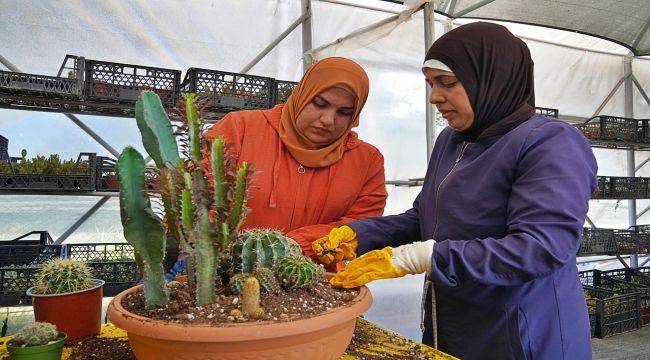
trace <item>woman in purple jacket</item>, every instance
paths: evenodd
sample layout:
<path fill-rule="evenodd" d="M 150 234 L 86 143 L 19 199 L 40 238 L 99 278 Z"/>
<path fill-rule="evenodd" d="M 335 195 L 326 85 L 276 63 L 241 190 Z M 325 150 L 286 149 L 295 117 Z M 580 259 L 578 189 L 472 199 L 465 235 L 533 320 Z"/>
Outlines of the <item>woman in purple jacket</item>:
<path fill-rule="evenodd" d="M 314 241 L 313 248 L 324 262 L 334 262 L 364 254 L 351 262 L 331 281 L 334 286 L 356 287 L 373 280 L 426 272 L 423 342 L 462 359 L 591 359 L 590 328 L 584 295 L 577 273 L 576 256 L 590 196 L 595 186 L 597 165 L 588 141 L 573 127 L 559 120 L 534 114 L 533 64 L 527 46 L 502 26 L 478 21 L 450 31 L 434 43 L 426 55 L 422 71 L 431 87 L 430 102 L 435 105 L 449 124 L 436 140 L 422 190 L 411 209 L 402 214 L 361 220 L 333 230 L 328 236 Z"/>

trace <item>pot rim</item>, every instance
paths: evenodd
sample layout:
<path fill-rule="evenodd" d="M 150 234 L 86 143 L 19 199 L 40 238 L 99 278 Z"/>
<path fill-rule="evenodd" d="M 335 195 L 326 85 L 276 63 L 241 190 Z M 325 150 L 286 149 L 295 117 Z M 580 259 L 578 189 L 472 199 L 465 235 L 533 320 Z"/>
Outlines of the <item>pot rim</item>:
<path fill-rule="evenodd" d="M 369 309 L 372 303 L 372 295 L 366 286 L 360 287 L 358 295 L 346 306 L 337 307 L 309 318 L 290 321 L 271 321 L 225 324 L 218 326 L 206 324 L 183 324 L 148 318 L 130 312 L 121 305 L 122 300 L 127 295 L 137 291 L 144 285 L 137 285 L 122 292 L 112 299 L 107 310 L 108 319 L 116 326 L 123 329 L 128 333 L 144 337 L 153 337 L 164 340 L 191 342 L 241 342 L 289 337 L 296 335 L 316 332 L 333 327 L 342 326 L 352 321 Z"/>
<path fill-rule="evenodd" d="M 76 294 L 91 291 L 103 286 L 105 283 L 105 281 L 100 279 L 94 279 L 94 278 L 90 280 L 92 285 L 90 288 L 73 292 L 62 293 L 56 294 L 39 294 L 35 293 L 37 287 L 30 287 L 26 292 L 27 295 L 33 297 L 56 297 Z"/>
<path fill-rule="evenodd" d="M 22 350 L 28 350 L 26 349 L 33 350 L 29 352 L 41 350 L 41 352 L 47 351 L 55 349 L 59 347 L 63 347 L 67 339 L 67 334 L 64 332 L 58 331 L 57 339 L 53 343 L 34 346 L 22 347 L 17 347 L 13 346 L 13 342 L 14 342 L 13 338 L 8 341 L 6 345 L 8 350 L 12 351 L 16 351 L 20 352 Z"/>

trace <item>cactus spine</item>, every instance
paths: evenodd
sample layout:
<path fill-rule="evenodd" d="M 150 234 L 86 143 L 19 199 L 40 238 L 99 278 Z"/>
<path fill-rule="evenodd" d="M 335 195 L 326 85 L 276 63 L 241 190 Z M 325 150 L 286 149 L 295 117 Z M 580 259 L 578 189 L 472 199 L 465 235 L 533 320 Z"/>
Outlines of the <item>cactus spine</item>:
<path fill-rule="evenodd" d="M 275 268 L 275 274 L 280 281 L 282 286 L 288 289 L 294 289 L 304 287 L 308 287 L 316 285 L 324 273 L 324 268 L 314 263 L 308 258 L 302 255 L 291 256 L 280 259 Z"/>
<path fill-rule="evenodd" d="M 57 330 L 55 325 L 44 322 L 35 322 L 35 323 L 27 325 L 14 335 L 13 340 L 16 346 L 24 346 L 26 347 L 44 345 L 57 340 L 59 333 Z"/>
<path fill-rule="evenodd" d="M 60 294 L 79 291 L 87 289 L 92 286 L 92 276 L 90 268 L 84 262 L 67 259 L 54 259 L 45 263 L 36 276 L 35 285 L 37 293 L 42 295 L 53 294 Z"/>

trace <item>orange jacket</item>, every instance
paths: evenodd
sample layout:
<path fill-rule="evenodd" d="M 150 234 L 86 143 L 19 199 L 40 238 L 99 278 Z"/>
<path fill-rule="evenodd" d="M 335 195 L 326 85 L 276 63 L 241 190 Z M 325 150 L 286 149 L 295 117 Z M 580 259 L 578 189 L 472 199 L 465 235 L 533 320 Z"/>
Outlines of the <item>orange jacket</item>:
<path fill-rule="evenodd" d="M 266 227 L 278 229 L 299 243 L 306 255 L 313 256 L 311 245 L 312 241 L 327 234 L 333 228 L 358 219 L 382 215 L 387 196 L 382 155 L 375 147 L 358 139 L 354 131 L 348 135 L 343 158 L 331 166 L 320 168 L 304 168 L 296 161 L 282 143 L 277 132 L 283 105 L 277 105 L 274 109 L 231 112 L 206 132 L 208 140 L 223 134 L 240 161 L 252 163 L 255 170 L 248 206 L 250 210 L 242 228 Z"/>

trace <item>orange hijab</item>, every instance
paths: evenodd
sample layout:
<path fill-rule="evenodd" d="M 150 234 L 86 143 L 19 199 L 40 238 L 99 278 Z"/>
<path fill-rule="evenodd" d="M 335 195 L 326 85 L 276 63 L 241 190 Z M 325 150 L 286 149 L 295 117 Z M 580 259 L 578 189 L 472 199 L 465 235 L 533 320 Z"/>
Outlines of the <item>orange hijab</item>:
<path fill-rule="evenodd" d="M 352 128 L 358 126 L 360 113 L 366 101 L 369 90 L 369 81 L 364 69 L 354 61 L 340 57 L 329 57 L 315 63 L 305 74 L 288 99 L 282 111 L 280 125 L 278 131 L 281 140 L 292 155 L 299 163 L 305 166 L 314 168 L 330 166 L 340 160 L 342 156 L 346 140 Z M 296 126 L 296 118 L 311 101 L 319 94 L 328 89 L 337 86 L 342 86 L 352 91 L 356 99 L 352 119 L 345 132 L 334 142 L 320 149 L 306 137 Z"/>

